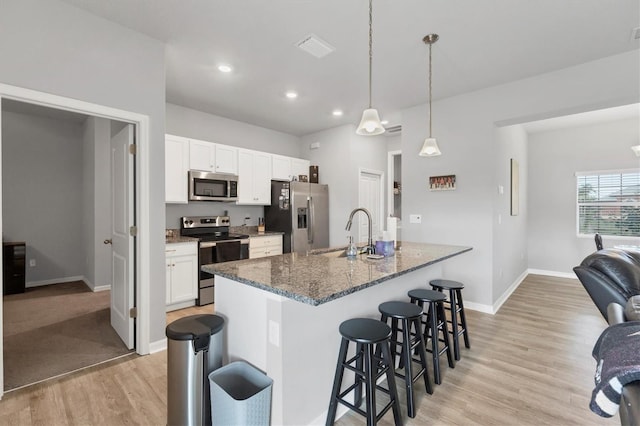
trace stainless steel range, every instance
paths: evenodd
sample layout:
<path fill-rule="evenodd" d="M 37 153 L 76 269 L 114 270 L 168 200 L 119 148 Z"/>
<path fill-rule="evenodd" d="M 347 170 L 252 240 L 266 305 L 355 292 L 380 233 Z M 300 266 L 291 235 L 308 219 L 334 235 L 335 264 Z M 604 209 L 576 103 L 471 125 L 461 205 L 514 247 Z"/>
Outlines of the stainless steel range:
<path fill-rule="evenodd" d="M 229 216 L 197 216 L 195 217 L 181 217 L 180 235 L 193 237 L 199 239 L 199 267 L 200 273 L 198 298 L 196 302 L 198 306 L 214 303 L 214 276 L 201 270 L 202 265 L 236 260 L 247 259 L 249 252 L 249 235 L 229 233 L 230 220 Z"/>

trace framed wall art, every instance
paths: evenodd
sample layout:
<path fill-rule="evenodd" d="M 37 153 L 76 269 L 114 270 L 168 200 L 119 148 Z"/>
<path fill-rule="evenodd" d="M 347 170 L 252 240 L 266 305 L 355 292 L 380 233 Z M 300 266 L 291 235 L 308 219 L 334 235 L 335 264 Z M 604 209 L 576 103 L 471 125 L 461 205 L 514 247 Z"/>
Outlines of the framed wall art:
<path fill-rule="evenodd" d="M 519 165 L 516 159 L 510 159 L 510 173 L 511 197 L 510 212 L 511 216 L 517 216 L 519 213 Z"/>
<path fill-rule="evenodd" d="M 431 191 L 456 190 L 456 175 L 446 175 L 444 176 L 433 176 L 429 177 L 429 190 Z"/>

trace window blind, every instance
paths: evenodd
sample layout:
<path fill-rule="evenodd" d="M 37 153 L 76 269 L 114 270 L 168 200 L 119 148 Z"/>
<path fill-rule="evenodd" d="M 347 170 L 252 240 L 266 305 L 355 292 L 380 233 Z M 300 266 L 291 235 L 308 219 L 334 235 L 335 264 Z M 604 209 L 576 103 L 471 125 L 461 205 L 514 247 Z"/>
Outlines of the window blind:
<path fill-rule="evenodd" d="M 577 175 L 577 200 L 578 234 L 593 234 L 598 233 L 609 236 L 640 236 L 640 171 L 615 171 L 592 173 L 581 173 Z"/>

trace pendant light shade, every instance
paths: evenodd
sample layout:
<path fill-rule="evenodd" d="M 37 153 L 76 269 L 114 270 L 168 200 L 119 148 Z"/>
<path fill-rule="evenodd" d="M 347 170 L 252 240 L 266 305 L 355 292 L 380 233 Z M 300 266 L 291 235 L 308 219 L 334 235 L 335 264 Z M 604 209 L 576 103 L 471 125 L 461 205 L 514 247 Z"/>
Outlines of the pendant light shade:
<path fill-rule="evenodd" d="M 425 140 L 419 154 L 421 156 L 429 157 L 442 155 L 437 143 L 436 139 L 432 137 L 432 121 L 431 117 L 432 105 L 432 84 L 431 49 L 432 45 L 440 38 L 437 34 L 429 34 L 423 38 L 423 42 L 429 46 L 429 66 L 428 83 L 429 87 L 428 98 L 428 111 L 429 131 L 429 135 Z"/>
<path fill-rule="evenodd" d="M 420 156 L 430 157 L 431 156 L 436 156 L 441 155 L 441 151 L 440 151 L 435 138 L 426 138 L 421 149 L 419 153 Z"/>
<path fill-rule="evenodd" d="M 381 123 L 377 110 L 372 108 L 364 110 L 361 121 L 356 131 L 357 134 L 362 135 L 377 135 L 381 134 L 385 132 L 385 130 Z"/>
<path fill-rule="evenodd" d="M 369 0 L 369 108 L 364 110 L 361 121 L 356 131 L 357 135 L 378 135 L 384 133 L 385 129 L 382 125 L 377 110 L 372 107 L 372 27 L 372 0 Z"/>

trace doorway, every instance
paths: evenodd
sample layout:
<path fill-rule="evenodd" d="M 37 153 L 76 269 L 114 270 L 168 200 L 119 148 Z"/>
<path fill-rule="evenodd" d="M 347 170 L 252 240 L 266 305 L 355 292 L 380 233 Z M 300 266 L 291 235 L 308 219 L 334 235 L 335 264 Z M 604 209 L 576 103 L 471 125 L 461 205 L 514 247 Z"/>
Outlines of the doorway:
<path fill-rule="evenodd" d="M 131 326 L 131 336 L 135 335 L 136 341 L 135 346 L 137 354 L 148 354 L 150 350 L 149 307 L 149 285 L 150 263 L 149 259 L 150 241 L 148 229 L 148 221 L 140 221 L 139 217 L 148 217 L 149 208 L 149 160 L 148 151 L 143 150 L 149 143 L 149 116 L 142 115 L 99 105 L 4 84 L 0 84 L 0 104 L 8 99 L 109 119 L 121 121 L 132 125 L 130 135 L 135 137 L 135 143 L 145 155 L 135 155 L 136 150 L 127 150 L 130 155 L 131 174 L 127 178 L 126 182 L 132 182 L 134 177 L 140 183 L 136 198 L 127 207 L 128 214 L 126 220 L 129 220 L 130 244 L 136 252 L 130 251 L 127 257 L 132 260 L 126 264 L 137 284 L 135 287 L 133 281 L 127 282 L 129 298 L 128 303 L 136 302 L 136 327 Z M 4 388 L 4 360 L 0 356 L 0 397 Z M 0 330 L 4 331 L 1 314 L 0 316 Z M 134 319 L 127 316 L 127 320 L 134 324 Z M 142 235 L 136 236 L 139 228 Z M 0 218 L 0 229 L 4 228 Z M 3 141 L 0 136 L 0 148 Z M 0 315 L 3 307 L 0 303 Z M 130 194 L 134 194 L 131 186 Z M 0 339 L 1 346 L 4 339 Z M 0 124 L 2 118 L 0 113 Z"/>
<path fill-rule="evenodd" d="M 364 169 L 359 169 L 359 200 L 358 205 L 368 210 L 371 215 L 372 238 L 374 242 L 381 236 L 381 221 L 383 214 L 383 198 L 384 188 L 383 184 L 384 173 L 380 171 Z M 368 237 L 368 224 L 366 220 L 359 219 L 358 234 L 358 242 L 366 242 Z"/>
<path fill-rule="evenodd" d="M 110 153 L 114 133 L 121 135 L 128 124 L 6 99 L 2 106 L 2 206 L 3 242 L 10 246 L 19 242 L 25 246 L 23 282 L 24 292 L 4 296 L 4 356 L 5 390 L 11 390 L 124 355 L 134 346 L 125 329 L 116 333 L 111 324 L 114 315 L 118 326 L 119 305 L 111 302 L 123 286 L 115 284 L 111 262 L 111 247 L 113 219 L 124 215 L 113 214 L 115 197 L 104 195 L 126 191 L 112 188 L 113 164 Z M 127 343 L 120 341 L 119 335 L 123 335 Z"/>

